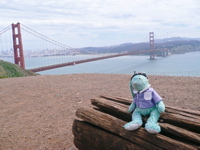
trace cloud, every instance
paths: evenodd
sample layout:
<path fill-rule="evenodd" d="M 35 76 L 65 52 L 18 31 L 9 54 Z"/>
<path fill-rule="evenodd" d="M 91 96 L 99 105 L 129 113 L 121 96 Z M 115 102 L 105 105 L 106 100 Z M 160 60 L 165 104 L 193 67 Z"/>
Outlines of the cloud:
<path fill-rule="evenodd" d="M 200 1 L 198 0 L 166 0 L 99 0 L 43 0 L 45 1 L 37 0 L 9 0 L 11 1 L 1 0 L 0 3 L 1 19 L 3 21 L 0 26 L 0 30 L 12 23 L 20 22 L 33 29 L 49 37 L 62 42 L 66 42 L 73 47 L 90 46 L 94 46 L 118 44 L 125 42 L 140 42 L 145 36 L 148 41 L 148 31 L 154 31 L 158 36 L 158 38 L 164 38 L 174 36 L 178 36 L 199 37 L 200 17 Z"/>

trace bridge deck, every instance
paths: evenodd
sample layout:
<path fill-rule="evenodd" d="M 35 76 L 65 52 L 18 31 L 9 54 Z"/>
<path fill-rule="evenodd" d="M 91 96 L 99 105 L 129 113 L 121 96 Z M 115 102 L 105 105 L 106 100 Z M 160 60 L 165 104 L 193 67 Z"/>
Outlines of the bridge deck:
<path fill-rule="evenodd" d="M 125 53 L 117 54 L 106 56 L 99 57 L 87 59 L 81 60 L 70 62 L 59 64 L 48 66 L 36 68 L 30 69 L 29 70 L 33 72 L 38 72 L 47 70 L 54 69 L 62 67 L 70 66 L 78 64 L 83 63 L 94 61 L 105 59 L 117 57 L 122 56 L 131 55 L 144 53 L 148 53 L 162 51 L 166 51 L 166 49 L 159 49 L 157 50 L 140 51 L 138 52 Z"/>

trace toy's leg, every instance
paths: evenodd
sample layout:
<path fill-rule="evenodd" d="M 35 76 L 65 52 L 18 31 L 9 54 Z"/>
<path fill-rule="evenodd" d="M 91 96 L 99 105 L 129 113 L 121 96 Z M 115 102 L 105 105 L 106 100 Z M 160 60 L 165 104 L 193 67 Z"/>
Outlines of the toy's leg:
<path fill-rule="evenodd" d="M 155 134 L 160 132 L 161 130 L 161 129 L 158 123 L 158 120 L 160 116 L 160 114 L 157 108 L 153 109 L 151 113 L 150 114 L 149 120 L 148 118 L 146 125 L 145 123 L 145 129 L 150 133 Z"/>
<path fill-rule="evenodd" d="M 126 130 L 130 130 L 130 131 L 138 129 L 142 124 L 142 117 L 140 113 L 138 112 L 137 108 L 136 108 L 132 115 L 132 121 L 124 125 L 124 127 Z"/>

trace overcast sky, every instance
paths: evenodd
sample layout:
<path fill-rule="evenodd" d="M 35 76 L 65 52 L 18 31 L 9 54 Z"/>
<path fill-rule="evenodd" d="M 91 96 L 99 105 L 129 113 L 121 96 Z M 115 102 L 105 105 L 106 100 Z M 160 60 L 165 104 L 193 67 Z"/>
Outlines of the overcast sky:
<path fill-rule="evenodd" d="M 135 43 L 148 41 L 149 32 L 153 31 L 155 35 L 155 39 L 159 39 L 173 37 L 189 37 L 200 38 L 200 0 L 0 0 L 0 30 L 1 30 L 13 23 L 19 22 L 24 25 L 52 39 L 74 48 L 90 46 L 107 46 L 131 42 L 131 43 Z"/>

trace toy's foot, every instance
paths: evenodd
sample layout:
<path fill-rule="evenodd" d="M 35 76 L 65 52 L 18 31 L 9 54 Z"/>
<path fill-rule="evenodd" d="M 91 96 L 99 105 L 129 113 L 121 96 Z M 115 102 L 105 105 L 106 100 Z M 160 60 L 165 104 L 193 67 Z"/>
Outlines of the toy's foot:
<path fill-rule="evenodd" d="M 160 132 L 154 129 L 146 129 L 149 133 L 154 134 L 156 134 Z"/>
<path fill-rule="evenodd" d="M 127 130 L 132 131 L 138 129 L 140 127 L 141 127 L 142 124 L 132 123 L 134 122 L 130 122 L 126 124 L 125 123 L 124 128 Z"/>
<path fill-rule="evenodd" d="M 153 123 L 149 124 L 151 123 L 147 123 L 145 124 L 145 128 L 149 133 L 154 134 L 156 134 L 160 132 L 161 130 L 159 125 L 157 124 L 159 123 Z"/>

